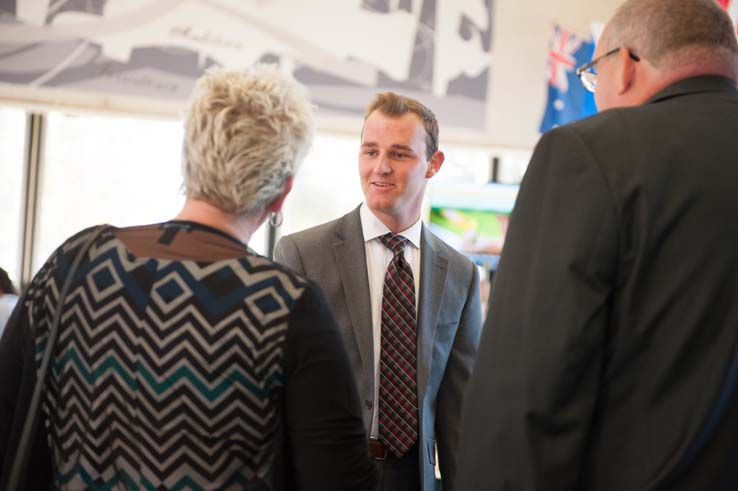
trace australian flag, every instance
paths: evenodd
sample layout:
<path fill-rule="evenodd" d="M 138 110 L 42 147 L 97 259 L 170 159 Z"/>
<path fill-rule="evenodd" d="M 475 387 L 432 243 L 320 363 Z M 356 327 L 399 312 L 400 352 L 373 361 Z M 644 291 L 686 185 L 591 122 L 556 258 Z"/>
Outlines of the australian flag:
<path fill-rule="evenodd" d="M 594 95 L 583 87 L 576 74 L 576 68 L 591 61 L 595 46 L 596 39 L 585 40 L 571 32 L 559 26 L 554 26 L 554 36 L 550 43 L 549 50 L 548 77 L 548 96 L 545 113 L 540 128 L 541 133 L 557 126 L 578 120 L 596 113 L 597 109 L 594 100 Z"/>

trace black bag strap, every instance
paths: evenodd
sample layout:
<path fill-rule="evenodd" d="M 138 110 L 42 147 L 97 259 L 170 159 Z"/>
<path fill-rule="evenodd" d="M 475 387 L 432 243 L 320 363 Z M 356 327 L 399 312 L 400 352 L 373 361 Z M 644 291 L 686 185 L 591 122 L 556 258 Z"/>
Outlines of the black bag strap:
<path fill-rule="evenodd" d="M 100 225 L 92 232 L 81 247 L 67 273 L 64 284 L 60 292 L 56 308 L 52 322 L 49 328 L 49 337 L 44 351 L 38 379 L 35 385 L 34 390 L 14 459 L 7 487 L 8 490 L 17 490 L 21 476 L 26 467 L 30 443 L 34 436 L 39 417 L 40 401 L 46 380 L 51 357 L 56 343 L 64 300 L 70 288 L 80 264 L 86 255 L 93 242 L 98 238 L 100 234 L 110 227 L 109 225 Z"/>

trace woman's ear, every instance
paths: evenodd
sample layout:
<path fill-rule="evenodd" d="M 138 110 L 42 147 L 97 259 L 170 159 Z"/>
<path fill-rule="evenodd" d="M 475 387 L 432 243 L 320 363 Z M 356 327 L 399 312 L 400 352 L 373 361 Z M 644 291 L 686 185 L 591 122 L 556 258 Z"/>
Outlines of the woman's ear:
<path fill-rule="evenodd" d="M 276 212 L 280 211 L 287 196 L 290 192 L 292 188 L 294 180 L 294 175 L 287 178 L 283 191 L 280 194 L 272 203 L 267 209 L 271 212 Z"/>

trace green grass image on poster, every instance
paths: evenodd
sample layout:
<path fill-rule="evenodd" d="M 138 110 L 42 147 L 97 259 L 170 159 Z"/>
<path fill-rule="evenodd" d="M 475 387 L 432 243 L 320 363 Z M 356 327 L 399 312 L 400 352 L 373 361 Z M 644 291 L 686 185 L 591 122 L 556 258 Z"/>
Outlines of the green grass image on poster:
<path fill-rule="evenodd" d="M 435 207 L 431 209 L 430 221 L 454 233 L 461 235 L 469 231 L 476 231 L 477 235 L 493 238 L 503 238 L 505 233 L 508 213 L 489 210 L 481 210 Z"/>

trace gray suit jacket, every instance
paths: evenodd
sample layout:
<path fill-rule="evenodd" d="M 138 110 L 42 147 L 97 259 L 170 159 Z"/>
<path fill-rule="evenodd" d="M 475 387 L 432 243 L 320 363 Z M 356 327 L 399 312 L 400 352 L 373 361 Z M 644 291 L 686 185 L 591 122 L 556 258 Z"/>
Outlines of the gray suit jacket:
<path fill-rule="evenodd" d="M 434 490 L 435 447 L 437 442 L 440 467 L 444 483 L 444 491 L 448 491 L 454 482 L 462 397 L 473 366 L 480 337 L 481 319 L 478 269 L 470 260 L 441 241 L 424 226 L 421 235 L 421 262 L 418 319 L 418 363 L 417 372 L 420 430 L 419 434 L 420 474 L 423 491 Z M 275 247 L 274 258 L 318 283 L 325 292 L 340 327 L 362 401 L 365 406 L 363 418 L 367 433 L 370 429 L 374 389 L 373 335 L 367 267 L 359 208 L 338 219 L 282 238 Z"/>

